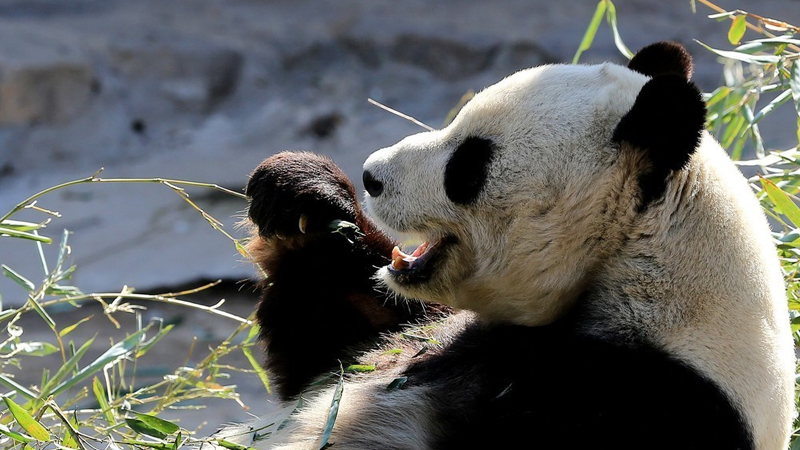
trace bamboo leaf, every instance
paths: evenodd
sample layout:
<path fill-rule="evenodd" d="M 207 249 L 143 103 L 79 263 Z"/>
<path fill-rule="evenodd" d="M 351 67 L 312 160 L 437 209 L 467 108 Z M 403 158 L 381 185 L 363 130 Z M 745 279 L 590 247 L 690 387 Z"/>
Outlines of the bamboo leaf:
<path fill-rule="evenodd" d="M 25 342 L 19 343 L 9 342 L 0 349 L 0 351 L 8 353 L 13 352 L 17 354 L 32 356 L 46 356 L 58 351 L 58 347 L 48 342 Z"/>
<path fill-rule="evenodd" d="M 148 341 L 141 344 L 138 348 L 135 357 L 137 358 L 142 356 L 168 333 L 175 325 L 173 324 L 162 327 L 153 338 Z"/>
<path fill-rule="evenodd" d="M 777 211 L 787 217 L 794 225 L 796 227 L 800 226 L 800 209 L 787 194 L 771 181 L 763 177 L 759 177 L 762 186 L 767 195 L 774 204 Z"/>
<path fill-rule="evenodd" d="M 82 357 L 90 347 L 96 337 L 92 337 L 85 342 L 59 369 L 48 382 L 48 383 L 41 388 L 42 396 L 43 398 L 52 394 L 53 386 L 57 383 L 59 383 L 75 368 Z"/>
<path fill-rule="evenodd" d="M 24 288 L 27 292 L 31 292 L 35 290 L 35 286 L 34 283 L 4 264 L 0 264 L 0 270 L 2 270 L 4 276 L 5 276 L 19 285 Z"/>
<path fill-rule="evenodd" d="M 37 395 L 7 376 L 0 373 L 0 384 L 1 384 L 13 390 L 27 398 L 29 400 L 37 399 Z"/>
<path fill-rule="evenodd" d="M 83 318 L 77 322 L 64 328 L 58 333 L 59 337 L 63 337 L 73 331 L 79 326 L 84 323 L 93 318 L 93 314 Z"/>
<path fill-rule="evenodd" d="M 577 51 L 572 60 L 572 64 L 577 64 L 582 53 L 590 48 L 604 15 L 606 11 L 608 0 L 601 0 L 598 4 L 594 14 L 584 35 Z"/>
<path fill-rule="evenodd" d="M 175 424 L 152 415 L 141 413 L 134 411 L 129 411 L 136 415 L 136 419 L 137 419 L 146 424 L 153 429 L 169 435 L 179 431 L 179 426 Z"/>
<path fill-rule="evenodd" d="M 122 358 L 132 353 L 152 324 L 132 334 L 122 341 L 114 345 L 92 362 L 77 372 L 72 378 L 61 383 L 53 389 L 50 395 L 56 395 L 61 392 L 74 386 L 81 381 L 103 369 L 106 365 L 115 363 Z"/>
<path fill-rule="evenodd" d="M 728 38 L 730 43 L 734 45 L 738 45 L 745 33 L 747 24 L 746 20 L 746 16 L 740 15 L 735 17 L 728 32 Z"/>
<path fill-rule="evenodd" d="M 354 365 L 350 365 L 344 369 L 346 373 L 347 372 L 363 373 L 367 372 L 371 372 L 376 370 L 376 365 L 356 364 Z"/>
<path fill-rule="evenodd" d="M 252 450 L 252 447 L 249 447 L 231 442 L 224 439 L 217 439 L 215 442 L 219 445 L 230 450 Z"/>
<path fill-rule="evenodd" d="M 787 90 L 782 93 L 775 98 L 755 115 L 751 121 L 751 125 L 757 123 L 779 106 L 789 100 L 792 96 L 792 92 Z"/>
<path fill-rule="evenodd" d="M 45 310 L 38 301 L 33 295 L 29 294 L 28 297 L 28 301 L 32 304 L 33 308 L 39 315 L 48 325 L 51 329 L 55 331 L 56 327 L 56 323 L 52 318 Z"/>
<path fill-rule="evenodd" d="M 19 433 L 8 428 L 6 425 L 0 424 L 0 433 L 1 433 L 9 437 L 15 441 L 26 444 L 35 440 L 32 437 Z"/>
<path fill-rule="evenodd" d="M 795 60 L 792 65 L 790 73 L 790 77 L 789 81 L 792 97 L 795 103 L 796 111 L 800 117 L 800 62 L 797 60 Z M 800 133 L 800 121 L 798 124 L 798 133 Z"/>
<path fill-rule="evenodd" d="M 82 291 L 78 288 L 74 286 L 53 285 L 46 288 L 46 294 L 50 295 L 61 296 L 75 296 L 82 295 Z"/>
<path fill-rule="evenodd" d="M 751 55 L 743 53 L 715 49 L 699 41 L 696 41 L 705 48 L 714 53 L 725 58 L 741 61 L 747 63 L 759 65 L 774 64 L 778 63 L 780 61 L 780 57 L 775 55 Z"/>
<path fill-rule="evenodd" d="M 52 239 L 48 237 L 24 231 L 20 231 L 4 226 L 0 226 L 0 236 L 5 236 L 26 239 L 45 243 L 49 244 L 52 243 Z"/>
<path fill-rule="evenodd" d="M 11 229 L 18 231 L 31 231 L 39 229 L 45 227 L 46 222 L 39 223 L 13 220 L 8 219 L 0 222 L 0 227 Z"/>
<path fill-rule="evenodd" d="M 392 391 L 396 390 L 401 389 L 406 382 L 407 382 L 408 378 L 404 376 L 396 378 L 388 385 L 387 386 L 387 390 Z"/>
<path fill-rule="evenodd" d="M 3 399 L 9 411 L 16 421 L 30 436 L 39 441 L 48 441 L 52 438 L 45 427 L 31 416 L 28 412 L 8 397 L 3 396 Z"/>
<path fill-rule="evenodd" d="M 101 382 L 97 376 L 94 376 L 92 384 L 92 391 L 109 426 L 113 426 L 117 423 L 108 401 L 106 397 L 105 390 Z"/>
<path fill-rule="evenodd" d="M 152 442 L 137 440 L 124 440 L 123 443 L 130 446 L 133 448 L 141 447 L 154 449 L 157 450 L 172 450 L 173 446 L 174 445 L 161 442 Z"/>
<path fill-rule="evenodd" d="M 323 434 L 320 441 L 320 445 L 319 449 L 322 450 L 328 447 L 328 443 L 337 417 L 343 391 L 343 383 L 344 379 L 342 374 L 340 374 L 339 380 L 335 389 Z"/>
<path fill-rule="evenodd" d="M 248 360 L 251 365 L 258 375 L 268 393 L 271 393 L 270 383 L 266 372 L 259 362 L 256 359 L 253 355 L 249 347 L 245 346 L 247 347 L 242 347 L 242 351 Z"/>
<path fill-rule="evenodd" d="M 133 418 L 126 418 L 125 420 L 130 429 L 138 433 L 157 438 L 161 439 L 165 439 L 168 435 L 161 431 L 152 427 L 147 423 L 139 419 Z"/>
<path fill-rule="evenodd" d="M 611 28 L 613 34 L 615 45 L 622 55 L 629 59 L 633 57 L 633 53 L 623 42 L 617 26 L 616 10 L 614 4 L 609 0 L 608 2 L 606 18 L 608 23 Z"/>

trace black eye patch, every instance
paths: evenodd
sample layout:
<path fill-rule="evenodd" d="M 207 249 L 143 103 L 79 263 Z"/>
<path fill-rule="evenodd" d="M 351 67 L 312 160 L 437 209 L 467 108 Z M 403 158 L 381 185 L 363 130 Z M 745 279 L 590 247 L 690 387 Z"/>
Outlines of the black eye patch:
<path fill-rule="evenodd" d="M 495 145 L 492 140 L 473 136 L 465 139 L 455 150 L 447 163 L 444 175 L 444 186 L 447 197 L 454 203 L 465 205 L 475 202 L 485 185 L 488 176 L 489 168 L 495 153 Z"/>

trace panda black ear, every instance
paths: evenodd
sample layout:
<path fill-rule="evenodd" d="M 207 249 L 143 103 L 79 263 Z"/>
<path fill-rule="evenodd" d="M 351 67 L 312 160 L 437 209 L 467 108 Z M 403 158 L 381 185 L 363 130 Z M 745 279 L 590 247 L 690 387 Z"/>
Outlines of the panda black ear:
<path fill-rule="evenodd" d="M 682 76 L 687 80 L 691 78 L 693 68 L 691 56 L 685 48 L 678 43 L 670 42 L 659 42 L 647 46 L 638 51 L 629 62 L 628 67 L 630 69 L 651 77 L 662 75 L 670 74 Z"/>
<path fill-rule="evenodd" d="M 706 108 L 699 89 L 682 75 L 668 74 L 654 77 L 645 84 L 639 93 L 632 108 L 621 120 L 614 131 L 613 140 L 619 144 L 638 152 L 644 152 L 651 165 L 648 171 L 639 176 L 644 198 L 643 207 L 650 201 L 661 196 L 666 186 L 665 182 L 671 172 L 682 168 L 686 165 L 699 144 L 705 124 Z"/>

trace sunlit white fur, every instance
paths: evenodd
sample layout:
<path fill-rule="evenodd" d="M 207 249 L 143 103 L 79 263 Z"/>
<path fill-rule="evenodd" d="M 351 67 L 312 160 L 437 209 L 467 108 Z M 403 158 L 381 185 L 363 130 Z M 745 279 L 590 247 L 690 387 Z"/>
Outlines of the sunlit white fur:
<path fill-rule="evenodd" d="M 705 135 L 687 170 L 668 186 L 665 201 L 655 203 L 641 215 L 636 210 L 636 175 L 646 162 L 637 160 L 638 152 L 611 148 L 611 135 L 617 122 L 629 110 L 647 78 L 622 67 L 607 64 L 598 66 L 547 66 L 520 72 L 479 93 L 446 129 L 414 135 L 369 157 L 364 167 L 385 183 L 384 194 L 366 201 L 370 212 L 389 228 L 434 235 L 453 234 L 460 242 L 428 284 L 399 285 L 385 269 L 379 274 L 390 287 L 401 294 L 472 310 L 491 320 L 537 325 L 551 322 L 572 305 L 578 294 L 590 291 L 594 333 L 641 333 L 720 384 L 737 403 L 752 426 L 757 449 L 786 449 L 793 412 L 794 359 L 782 277 L 765 218 L 747 183 L 714 139 Z M 483 193 L 474 206 L 460 207 L 446 199 L 442 178 L 448 157 L 466 136 L 493 138 L 499 149 Z"/>

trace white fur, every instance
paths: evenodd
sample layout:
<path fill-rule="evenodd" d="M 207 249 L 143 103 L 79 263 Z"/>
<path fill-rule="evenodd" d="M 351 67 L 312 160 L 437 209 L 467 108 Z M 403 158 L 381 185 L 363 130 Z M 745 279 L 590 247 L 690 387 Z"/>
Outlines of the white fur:
<path fill-rule="evenodd" d="M 479 93 L 446 129 L 418 134 L 371 155 L 363 167 L 385 183 L 383 195 L 366 200 L 370 212 L 389 228 L 430 238 L 448 234 L 458 237 L 459 244 L 438 267 L 430 284 L 400 285 L 385 268 L 379 276 L 400 294 L 476 311 L 484 318 L 535 326 L 553 321 L 574 302 L 578 294 L 599 285 L 604 293 L 592 299 L 595 321 L 591 325 L 597 333 L 641 333 L 717 382 L 731 396 L 752 426 L 757 450 L 786 449 L 793 413 L 794 357 L 782 277 L 765 218 L 750 188 L 719 145 L 706 134 L 683 177 L 669 185 L 665 198 L 641 215 L 635 210 L 635 174 L 642 164 L 633 153 L 611 148 L 610 137 L 615 125 L 630 108 L 647 78 L 622 67 L 607 64 L 598 66 L 546 66 L 520 72 Z M 450 202 L 445 195 L 442 176 L 449 156 L 466 136 L 490 137 L 500 150 L 492 164 L 486 186 L 476 204 L 463 208 Z M 646 255 L 648 265 L 636 259 Z"/>

